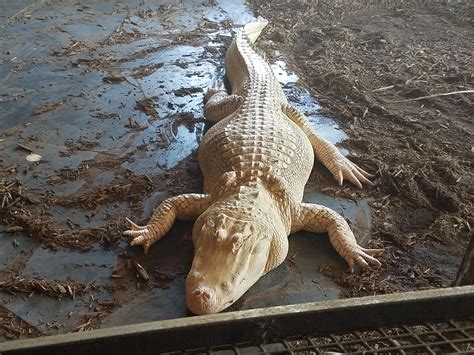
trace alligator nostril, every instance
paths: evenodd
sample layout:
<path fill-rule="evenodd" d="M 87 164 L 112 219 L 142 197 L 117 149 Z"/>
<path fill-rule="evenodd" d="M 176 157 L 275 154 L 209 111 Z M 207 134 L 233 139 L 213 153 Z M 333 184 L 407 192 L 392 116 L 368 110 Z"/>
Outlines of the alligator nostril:
<path fill-rule="evenodd" d="M 206 300 L 210 300 L 212 296 L 212 290 L 206 287 L 201 286 L 199 287 L 198 287 L 192 292 L 193 296 L 202 298 Z"/>

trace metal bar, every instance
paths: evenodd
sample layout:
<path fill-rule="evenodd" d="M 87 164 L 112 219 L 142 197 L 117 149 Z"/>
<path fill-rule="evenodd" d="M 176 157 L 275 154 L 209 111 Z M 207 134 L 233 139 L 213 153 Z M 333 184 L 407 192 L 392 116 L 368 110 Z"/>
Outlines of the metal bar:
<path fill-rule="evenodd" d="M 394 337 L 389 336 L 384 330 L 383 328 L 379 328 L 378 330 L 383 336 L 383 338 L 387 339 L 388 342 L 393 345 L 401 349 L 398 349 L 398 350 L 402 355 L 406 354 L 404 350 L 405 349 L 400 348 L 400 344 L 396 341 L 395 337 L 405 337 L 405 335 L 399 336 L 401 335 L 397 335 Z"/>
<path fill-rule="evenodd" d="M 347 299 L 337 300 L 225 313 L 154 322 L 96 330 L 88 332 L 75 333 L 0 343 L 0 352 L 5 353 L 11 352 L 19 354 L 118 354 L 133 353 L 148 354 L 185 349 L 193 349 L 235 343 L 236 338 L 240 342 L 265 343 L 274 339 L 322 333 L 327 334 L 347 331 L 355 329 L 360 330 L 400 324 L 409 324 L 460 318 L 464 318 L 474 314 L 474 286 L 459 287 Z"/>
<path fill-rule="evenodd" d="M 330 345 L 332 345 L 336 347 L 340 350 L 344 352 L 345 352 L 345 349 L 344 348 L 334 336 L 335 335 L 330 334 L 328 335 L 333 341 L 334 342 Z"/>
<path fill-rule="evenodd" d="M 452 320 L 450 320 L 450 324 L 453 328 L 454 329 L 458 332 L 462 334 L 467 338 L 471 338 L 471 336 L 465 331 L 464 327 L 462 328 L 461 328 Z"/>
<path fill-rule="evenodd" d="M 361 336 L 360 332 L 356 331 L 354 331 L 354 333 L 358 339 L 361 344 L 363 344 L 363 346 L 367 349 L 371 349 L 371 348 L 367 342 L 366 339 L 365 339 Z"/>
<path fill-rule="evenodd" d="M 415 333 L 405 325 L 403 325 L 402 328 L 417 341 L 418 341 L 419 344 L 414 344 L 412 345 L 418 348 L 423 348 L 431 354 L 433 354 L 433 351 L 420 339 L 416 333 Z M 412 347 L 410 346 L 404 346 L 403 349 L 409 349 Z"/>

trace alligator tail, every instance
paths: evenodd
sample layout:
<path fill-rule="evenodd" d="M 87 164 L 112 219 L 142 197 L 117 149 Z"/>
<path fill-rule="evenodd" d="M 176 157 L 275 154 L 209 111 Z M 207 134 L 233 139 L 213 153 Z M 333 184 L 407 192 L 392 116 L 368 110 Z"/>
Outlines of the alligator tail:
<path fill-rule="evenodd" d="M 256 22 L 252 22 L 245 25 L 244 27 L 244 31 L 247 36 L 251 42 L 251 43 L 255 43 L 262 31 L 266 26 L 268 24 L 268 20 L 264 19 L 264 18 L 259 16 Z"/>

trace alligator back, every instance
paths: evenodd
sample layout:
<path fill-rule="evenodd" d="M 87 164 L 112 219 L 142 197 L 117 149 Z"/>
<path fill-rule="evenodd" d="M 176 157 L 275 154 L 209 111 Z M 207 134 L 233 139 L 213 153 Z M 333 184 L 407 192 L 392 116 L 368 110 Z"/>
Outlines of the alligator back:
<path fill-rule="evenodd" d="M 272 176 L 282 179 L 295 202 L 301 202 L 304 188 L 312 168 L 314 157 L 312 147 L 304 132 L 283 113 L 281 108 L 287 101 L 280 85 L 270 66 L 263 57 L 257 54 L 245 29 L 241 29 L 237 33 L 227 52 L 225 60 L 226 72 L 233 94 L 243 97 L 243 103 L 235 112 L 218 122 L 206 133 L 199 150 L 199 160 L 204 179 L 204 189 L 206 193 L 211 193 L 219 187 L 219 180 L 223 174 L 231 171 L 240 172 L 239 176 Z"/>

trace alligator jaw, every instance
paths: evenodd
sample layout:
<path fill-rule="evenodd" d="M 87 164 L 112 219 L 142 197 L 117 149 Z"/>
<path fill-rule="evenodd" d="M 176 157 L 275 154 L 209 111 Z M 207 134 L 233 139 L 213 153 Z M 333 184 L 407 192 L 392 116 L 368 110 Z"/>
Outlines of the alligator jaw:
<path fill-rule="evenodd" d="M 266 251 L 261 250 L 260 255 L 253 255 L 250 259 L 246 269 L 242 274 L 229 281 L 221 281 L 227 279 L 228 273 L 224 272 L 217 266 L 212 266 L 210 262 L 211 269 L 205 267 L 206 270 L 212 270 L 204 275 L 201 271 L 198 273 L 192 269 L 186 280 L 186 301 L 188 309 L 193 313 L 197 315 L 211 314 L 220 312 L 230 306 L 237 300 L 264 274 L 264 270 L 268 255 L 269 246 Z M 198 269 L 203 270 L 202 262 Z M 223 276 L 220 281 L 215 278 Z"/>
<path fill-rule="evenodd" d="M 227 252 L 227 256 L 233 255 L 234 257 L 227 258 L 228 264 L 214 262 L 215 259 L 220 260 L 224 259 L 222 253 L 218 253 L 214 257 L 207 253 L 204 256 L 197 252 L 190 272 L 186 280 L 186 300 L 188 309 L 193 313 L 198 315 L 218 313 L 231 305 L 241 297 L 260 277 L 264 275 L 270 248 L 270 241 L 266 239 L 263 243 L 259 243 L 257 251 L 250 255 L 247 252 L 247 246 L 243 252 L 235 254 Z"/>

